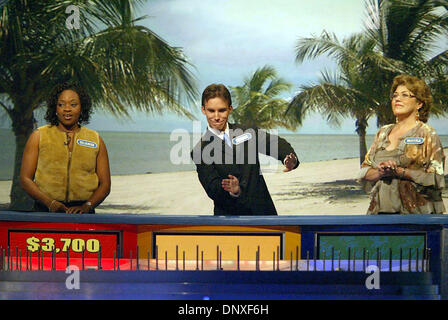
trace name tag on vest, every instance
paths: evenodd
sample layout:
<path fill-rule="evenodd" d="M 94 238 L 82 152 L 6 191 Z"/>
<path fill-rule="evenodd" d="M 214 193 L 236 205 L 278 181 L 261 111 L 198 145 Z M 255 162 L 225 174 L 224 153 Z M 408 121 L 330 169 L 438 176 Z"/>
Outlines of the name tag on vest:
<path fill-rule="evenodd" d="M 87 140 L 77 139 L 77 144 L 81 146 L 92 148 L 97 148 L 97 144 L 93 142 Z"/>
<path fill-rule="evenodd" d="M 236 145 L 237 145 L 246 141 L 250 140 L 252 138 L 252 134 L 250 133 L 245 133 L 241 135 L 232 139 L 233 144 Z"/>
<path fill-rule="evenodd" d="M 424 140 L 424 138 L 422 137 L 407 137 L 409 138 L 405 138 L 404 143 L 405 141 L 405 145 L 406 144 L 416 145 L 423 144 Z"/>

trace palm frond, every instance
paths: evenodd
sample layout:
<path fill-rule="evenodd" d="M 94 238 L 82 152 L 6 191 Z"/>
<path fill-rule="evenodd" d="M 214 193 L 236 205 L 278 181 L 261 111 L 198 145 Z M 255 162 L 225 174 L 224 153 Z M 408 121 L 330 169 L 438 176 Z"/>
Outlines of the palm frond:
<path fill-rule="evenodd" d="M 322 55 L 326 54 L 331 57 L 333 57 L 338 61 L 343 61 L 349 59 L 356 59 L 356 54 L 350 50 L 340 42 L 335 34 L 331 34 L 324 30 L 320 37 L 316 36 L 309 38 L 302 38 L 298 40 L 296 47 L 296 62 L 300 63 L 307 59 L 314 59 Z"/>
<path fill-rule="evenodd" d="M 0 92 L 7 92 L 11 97 L 15 95 L 11 82 L 26 81 L 25 95 L 32 94 L 26 103 L 32 110 L 41 106 L 53 85 L 69 79 L 78 82 L 86 88 L 93 98 L 96 107 L 102 108 L 118 116 L 126 116 L 131 108 L 160 114 L 166 111 L 173 112 L 194 119 L 189 109 L 197 99 L 196 81 L 191 70 L 192 66 L 187 60 L 180 48 L 171 47 L 151 30 L 134 24 L 143 18 L 134 19 L 135 9 L 146 1 L 136 1 L 116 0 L 110 1 L 86 0 L 70 1 L 60 0 L 49 3 L 43 0 L 37 0 L 26 6 L 27 1 L 18 0 L 2 8 L 2 19 L 0 23 L 0 57 L 7 57 L 0 63 L 1 77 L 5 78 L 0 87 Z M 70 5 L 76 5 L 82 15 L 79 30 L 71 31 L 64 26 L 67 16 L 65 9 Z M 11 24 L 11 17 L 16 17 L 17 24 Z M 23 24 L 32 30 L 23 31 Z"/>
<path fill-rule="evenodd" d="M 267 65 L 258 69 L 248 77 L 245 78 L 242 86 L 231 87 L 231 90 L 235 108 L 231 115 L 231 119 L 241 124 L 253 127 L 257 127 L 267 129 L 271 129 L 280 126 L 286 128 L 291 129 L 294 127 L 290 124 L 290 120 L 283 116 L 288 104 L 286 100 L 276 97 L 281 93 L 289 91 L 293 85 L 278 77 L 275 69 L 271 66 Z"/>

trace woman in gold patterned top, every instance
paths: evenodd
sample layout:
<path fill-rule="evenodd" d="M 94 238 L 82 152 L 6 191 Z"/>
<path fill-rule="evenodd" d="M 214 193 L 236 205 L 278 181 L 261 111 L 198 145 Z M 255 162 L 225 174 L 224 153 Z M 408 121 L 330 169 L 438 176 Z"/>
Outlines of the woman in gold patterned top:
<path fill-rule="evenodd" d="M 30 135 L 24 150 L 20 178 L 21 184 L 25 191 L 36 200 L 34 211 L 77 213 L 94 213 L 94 208 L 102 202 L 110 192 L 110 171 L 107 150 L 103 141 L 96 131 L 88 129 L 80 124 L 88 123 L 91 111 L 91 100 L 82 88 L 74 84 L 65 83 L 56 87 L 49 98 L 47 105 L 46 119 L 50 124 L 39 128 Z"/>
<path fill-rule="evenodd" d="M 366 192 L 370 192 L 371 200 L 367 214 L 390 214 L 394 213 L 409 214 L 428 214 L 445 212 L 441 192 L 445 185 L 444 178 L 444 164 L 445 158 L 440 139 L 435 130 L 426 123 L 432 103 L 432 98 L 429 87 L 421 79 L 407 75 L 401 75 L 394 78 L 391 90 L 391 100 L 392 110 L 396 118 L 396 123 L 384 126 L 379 130 L 361 166 L 361 170 L 358 177 Z"/>

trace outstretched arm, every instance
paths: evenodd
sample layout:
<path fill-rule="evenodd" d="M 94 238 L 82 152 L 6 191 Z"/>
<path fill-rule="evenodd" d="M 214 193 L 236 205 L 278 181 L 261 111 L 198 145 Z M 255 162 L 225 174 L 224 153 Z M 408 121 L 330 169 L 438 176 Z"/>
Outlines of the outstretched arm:
<path fill-rule="evenodd" d="M 284 139 L 275 134 L 271 134 L 263 130 L 257 130 L 258 140 L 258 149 L 260 152 L 275 158 L 281 161 L 285 166 L 284 172 L 287 172 L 296 169 L 300 163 L 297 155 L 291 145 Z"/>

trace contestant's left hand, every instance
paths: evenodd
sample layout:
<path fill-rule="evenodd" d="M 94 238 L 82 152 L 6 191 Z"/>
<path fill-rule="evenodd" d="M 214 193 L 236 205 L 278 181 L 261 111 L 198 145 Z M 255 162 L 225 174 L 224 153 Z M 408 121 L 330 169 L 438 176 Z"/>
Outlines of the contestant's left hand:
<path fill-rule="evenodd" d="M 81 206 L 77 206 L 69 207 L 66 212 L 67 213 L 71 213 L 80 214 L 89 212 L 91 208 L 91 206 L 86 203 L 85 203 Z"/>
<path fill-rule="evenodd" d="M 293 170 L 294 170 L 298 160 L 296 156 L 292 153 L 290 153 L 290 154 L 286 156 L 284 160 L 284 164 L 286 168 L 282 171 L 284 172 L 287 172 Z"/>

